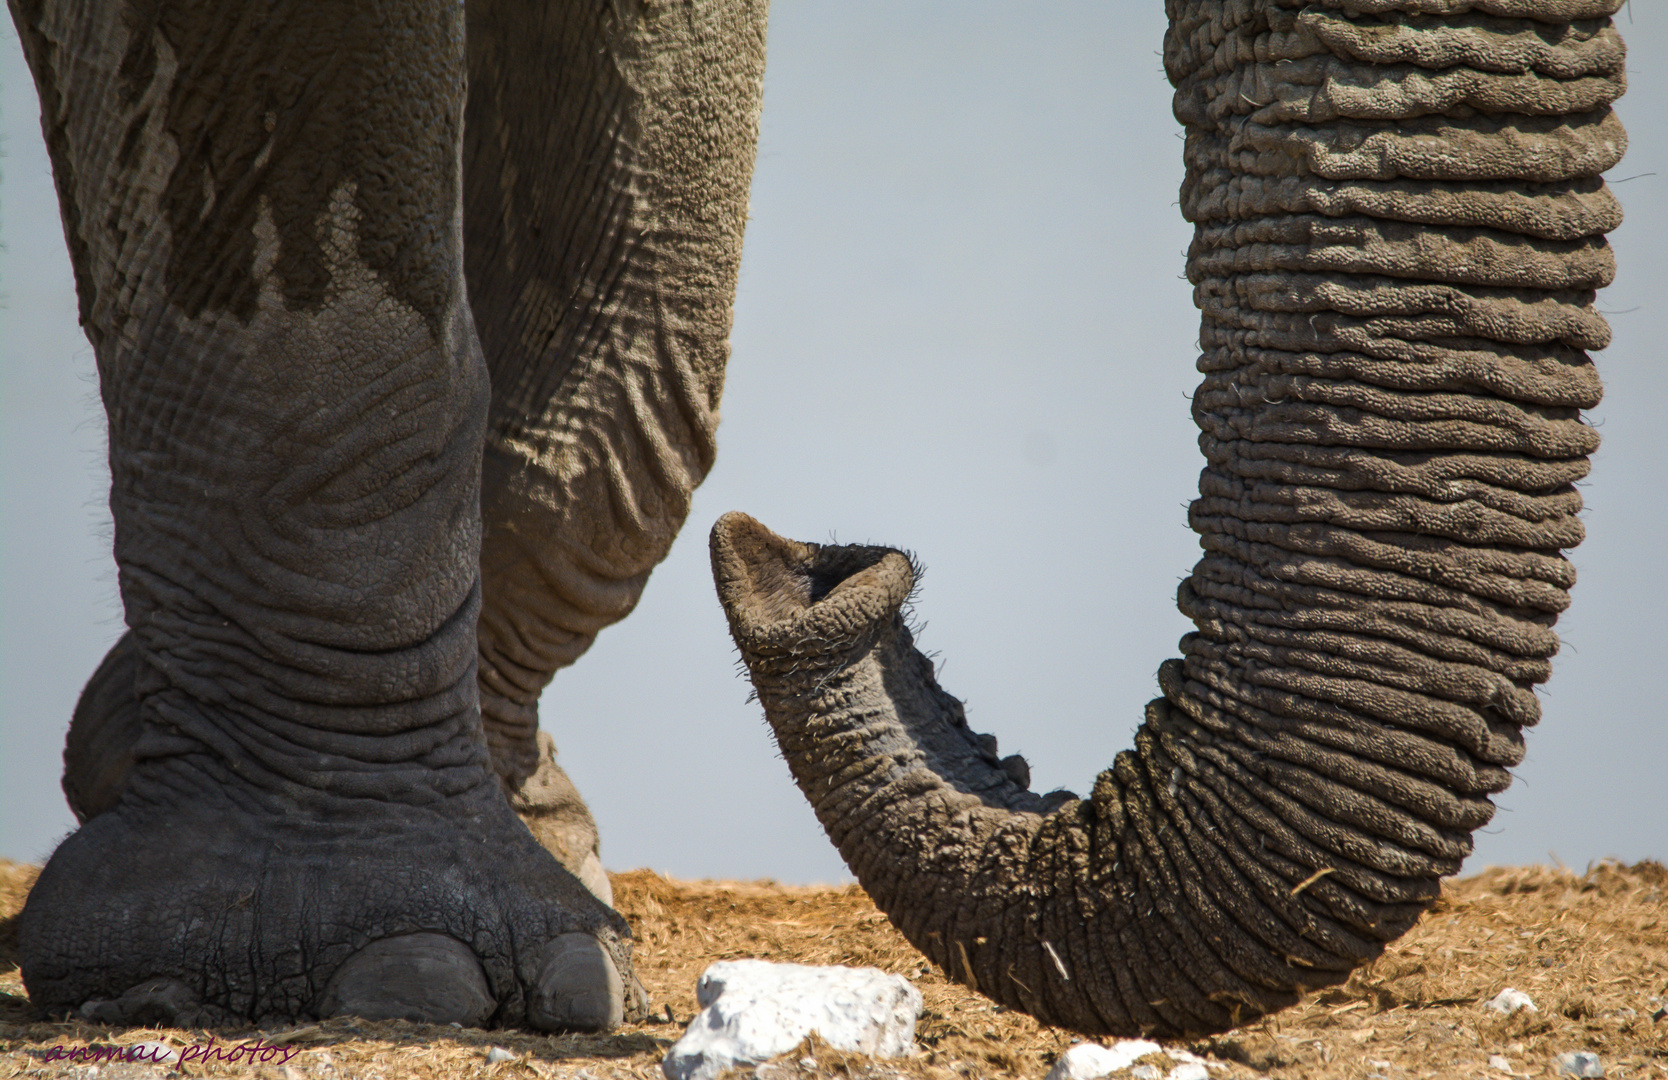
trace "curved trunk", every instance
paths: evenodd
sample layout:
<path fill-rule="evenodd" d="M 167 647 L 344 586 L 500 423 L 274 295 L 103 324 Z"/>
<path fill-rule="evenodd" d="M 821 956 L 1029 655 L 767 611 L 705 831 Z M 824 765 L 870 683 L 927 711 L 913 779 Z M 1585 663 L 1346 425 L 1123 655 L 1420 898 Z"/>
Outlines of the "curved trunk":
<path fill-rule="evenodd" d="M 713 530 L 714 574 L 738 644 L 793 774 L 860 882 L 912 942 L 946 970 L 996 1000 L 1081 1032 L 1188 1033 L 1233 1027 L 1345 976 L 1411 925 L 1462 861 L 1522 754 L 1521 728 L 1539 718 L 1533 685 L 1547 678 L 1573 570 L 1559 552 L 1582 538 L 1575 487 L 1598 440 L 1579 415 L 1600 397 L 1587 349 L 1603 347 L 1609 331 L 1590 303 L 1613 269 L 1603 235 L 1620 217 L 1598 174 L 1619 160 L 1625 139 L 1608 106 L 1623 90 L 1623 49 L 1607 18 L 1613 0 L 1336 0 L 1301 6 L 1171 0 L 1166 62 L 1187 134 L 1183 211 L 1197 226 L 1188 269 L 1203 316 L 1195 413 L 1207 462 L 1190 518 L 1205 551 L 1178 599 L 1197 627 L 1160 671 L 1161 690 L 1135 740 L 1085 799 L 1048 800 L 1024 790 L 1025 768 L 967 730 L 961 704 L 939 688 L 900 615 L 915 574 L 897 551 L 795 544 L 733 514 Z"/>

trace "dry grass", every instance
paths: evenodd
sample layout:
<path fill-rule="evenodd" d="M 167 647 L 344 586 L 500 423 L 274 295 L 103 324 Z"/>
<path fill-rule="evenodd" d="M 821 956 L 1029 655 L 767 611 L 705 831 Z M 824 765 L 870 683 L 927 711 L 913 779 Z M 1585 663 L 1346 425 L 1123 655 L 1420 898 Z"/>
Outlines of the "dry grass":
<path fill-rule="evenodd" d="M 1214 1080 L 1275 1076 L 1297 1080 L 1392 1080 L 1428 1076 L 1509 1080 L 1488 1058 L 1500 1054 L 1516 1076 L 1554 1076 L 1553 1056 L 1574 1049 L 1597 1053 L 1611 1079 L 1668 1078 L 1668 869 L 1651 862 L 1629 868 L 1604 862 L 1583 875 L 1551 868 L 1498 869 L 1448 883 L 1437 907 L 1378 963 L 1279 1016 L 1185 1047 L 1210 1059 Z M 634 1026 L 607 1037 L 551 1037 L 406 1024 L 335 1021 L 266 1034 L 266 1042 L 300 1047 L 288 1066 L 188 1065 L 174 1075 L 259 1076 L 282 1080 L 478 1076 L 503 1079 L 659 1077 L 658 1061 L 694 1013 L 694 979 L 713 960 L 748 956 L 801 963 L 871 965 L 911 978 L 927 1004 L 917 1032 L 922 1054 L 907 1061 L 875 1062 L 812 1042 L 762 1072 L 771 1080 L 805 1077 L 1039 1077 L 1075 1037 L 998 1007 L 948 981 L 906 945 L 858 888 L 799 888 L 770 883 L 682 882 L 640 870 L 613 878 L 619 906 L 636 930 L 638 970 L 658 1006 L 676 1019 Z M 43 1063 L 40 1050 L 53 1045 L 126 1044 L 151 1039 L 185 1045 L 207 1041 L 200 1031 L 115 1031 L 84 1023 L 34 1023 L 13 962 L 6 924 L 0 923 L 0 1077 L 68 1075 L 108 1080 L 165 1073 L 156 1066 Z M 33 868 L 0 861 L 0 919 L 15 913 L 34 878 Z M 1501 1018 L 1480 1006 L 1506 985 L 1528 992 L 1540 1011 Z M 518 1059 L 488 1066 L 485 1052 L 495 1045 L 513 1051 Z M 222 1046 L 262 1033 L 249 1030 L 214 1032 Z"/>

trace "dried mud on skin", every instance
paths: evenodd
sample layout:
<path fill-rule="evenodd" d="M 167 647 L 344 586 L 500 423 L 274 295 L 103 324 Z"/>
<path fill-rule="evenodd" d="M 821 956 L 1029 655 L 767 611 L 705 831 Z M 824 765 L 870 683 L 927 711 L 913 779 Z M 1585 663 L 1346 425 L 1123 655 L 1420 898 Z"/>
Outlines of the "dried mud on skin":
<path fill-rule="evenodd" d="M 616 901 L 635 929 L 637 967 L 662 1018 L 602 1037 L 550 1037 L 390 1022 L 333 1021 L 280 1031 L 223 1030 L 212 1033 L 221 1047 L 256 1037 L 300 1048 L 285 1067 L 192 1063 L 182 1069 L 130 1064 L 93 1066 L 41 1061 L 44 1048 L 163 1041 L 179 1047 L 208 1041 L 206 1032 L 104 1028 L 84 1023 L 34 1023 L 15 963 L 11 924 L 37 869 L 0 860 L 0 1077 L 258 1076 L 282 1080 L 339 1080 L 462 1077 L 660 1078 L 659 1061 L 695 1012 L 695 978 L 713 960 L 747 957 L 798 963 L 872 965 L 914 980 L 926 1000 L 914 1060 L 876 1061 L 811 1043 L 762 1070 L 765 1080 L 811 1077 L 1038 1078 L 1077 1037 L 986 1001 L 932 969 L 893 929 L 855 885 L 840 888 L 780 886 L 774 883 L 683 882 L 642 871 L 612 875 Z M 1554 1056 L 1575 1049 L 1597 1053 L 1611 1080 L 1668 1080 L 1668 1014 L 1652 1019 L 1668 1005 L 1668 867 L 1601 863 L 1584 874 L 1542 867 L 1499 869 L 1444 883 L 1443 897 L 1413 931 L 1345 985 L 1308 997 L 1298 1007 L 1222 1036 L 1173 1045 L 1207 1057 L 1214 1080 L 1264 1078 L 1373 1080 L 1436 1076 L 1509 1080 L 1488 1058 L 1502 1055 L 1516 1076 L 1555 1077 Z M 1502 1018 L 1481 1006 L 1507 985 L 1528 993 L 1540 1010 Z M 488 1065 L 484 1055 L 494 1045 L 516 1053 L 516 1060 Z"/>

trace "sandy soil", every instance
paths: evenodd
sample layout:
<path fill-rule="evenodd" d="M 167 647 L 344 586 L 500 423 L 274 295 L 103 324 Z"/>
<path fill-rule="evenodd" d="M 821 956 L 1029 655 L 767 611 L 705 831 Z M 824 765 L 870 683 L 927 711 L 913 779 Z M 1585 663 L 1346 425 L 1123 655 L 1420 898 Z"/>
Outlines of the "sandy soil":
<path fill-rule="evenodd" d="M 281 1031 L 229 1030 L 212 1032 L 221 1047 L 257 1037 L 297 1049 L 286 1065 L 187 1064 L 182 1071 L 130 1064 L 89 1065 L 45 1060 L 49 1048 L 161 1041 L 180 1046 L 205 1043 L 211 1033 L 171 1030 L 112 1030 L 85 1023 L 36 1023 L 16 969 L 9 924 L 0 921 L 0 1077 L 71 1076 L 110 1080 L 167 1075 L 271 1077 L 275 1080 L 393 1080 L 404 1077 L 581 1078 L 660 1077 L 659 1061 L 695 1012 L 694 983 L 701 970 L 714 960 L 745 957 L 819 964 L 871 965 L 908 977 L 921 989 L 926 1003 L 915 1059 L 876 1062 L 811 1042 L 762 1070 L 767 1080 L 807 1077 L 1038 1078 L 1077 1037 L 997 1006 L 943 977 L 908 946 L 858 888 L 803 888 L 760 882 L 673 881 L 648 871 L 612 875 L 617 902 L 636 930 L 638 968 L 662 1018 L 603 1037 L 552 1037 L 407 1024 L 334 1021 Z M 1447 883 L 1441 901 L 1409 935 L 1343 986 L 1311 996 L 1296 1008 L 1221 1036 L 1170 1047 L 1205 1056 L 1213 1080 L 1277 1077 L 1302 1080 L 1389 1080 L 1433 1076 L 1489 1080 L 1556 1076 L 1555 1055 L 1580 1049 L 1597 1054 L 1609 1078 L 1668 1080 L 1668 867 L 1603 863 L 1582 874 L 1545 867 L 1498 869 Z M 37 871 L 0 860 L 0 920 L 15 915 Z M 1507 985 L 1528 993 L 1539 1009 L 1502 1018 L 1481 1006 Z M 487 1064 L 491 1047 L 508 1049 L 516 1060 Z M 1143 1062 L 1167 1070 L 1175 1061 L 1156 1055 Z"/>

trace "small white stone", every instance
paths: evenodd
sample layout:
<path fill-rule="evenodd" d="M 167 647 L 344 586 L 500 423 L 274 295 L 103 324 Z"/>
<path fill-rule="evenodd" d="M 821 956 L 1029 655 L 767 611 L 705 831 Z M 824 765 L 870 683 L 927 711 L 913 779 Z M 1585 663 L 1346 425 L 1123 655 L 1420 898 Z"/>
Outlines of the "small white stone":
<path fill-rule="evenodd" d="M 905 979 L 873 968 L 821 967 L 739 959 L 711 964 L 697 983 L 697 1000 L 702 1008 L 661 1063 L 667 1080 L 711 1080 L 731 1066 L 753 1066 L 790 1051 L 813 1032 L 833 1047 L 877 1057 L 897 1057 L 913 1054 L 915 1025 L 922 1006 L 921 994 Z"/>
<path fill-rule="evenodd" d="M 1209 1074 L 1203 1062 L 1193 1061 L 1180 1063 L 1172 1068 L 1167 1075 L 1166 1080 L 1208 1080 Z"/>
<path fill-rule="evenodd" d="M 492 1046 L 485 1055 L 487 1064 L 496 1064 L 517 1059 L 518 1055 L 502 1047 Z"/>
<path fill-rule="evenodd" d="M 1109 1047 L 1094 1043 L 1078 1043 L 1059 1056 L 1045 1080 L 1096 1080 L 1118 1070 L 1127 1068 L 1140 1058 L 1150 1054 L 1163 1052 L 1163 1047 L 1148 1040 L 1129 1039 L 1116 1042 Z"/>
<path fill-rule="evenodd" d="M 178 1061 L 179 1055 L 177 1050 L 165 1043 L 154 1041 L 135 1043 L 125 1057 L 129 1061 L 140 1064 L 166 1064 Z"/>
<path fill-rule="evenodd" d="M 1144 1063 L 1133 1066 L 1130 1070 L 1130 1074 L 1133 1080 L 1157 1080 L 1162 1075 L 1157 1067 L 1151 1064 Z"/>
<path fill-rule="evenodd" d="M 1597 1080 L 1604 1077 L 1605 1073 L 1599 1058 L 1593 1053 L 1586 1051 L 1573 1051 L 1558 1055 L 1553 1062 L 1558 1075 L 1575 1078 L 1579 1080 Z"/>
<path fill-rule="evenodd" d="M 1496 1054 L 1489 1057 L 1488 1062 L 1489 1067 L 1498 1071 L 1510 1074 L 1514 1072 L 1509 1061 L 1504 1056 Z"/>
<path fill-rule="evenodd" d="M 1521 1010 L 1537 1013 L 1538 1008 L 1528 995 L 1511 987 L 1507 987 L 1485 1004 L 1485 1008 L 1508 1016 Z"/>

